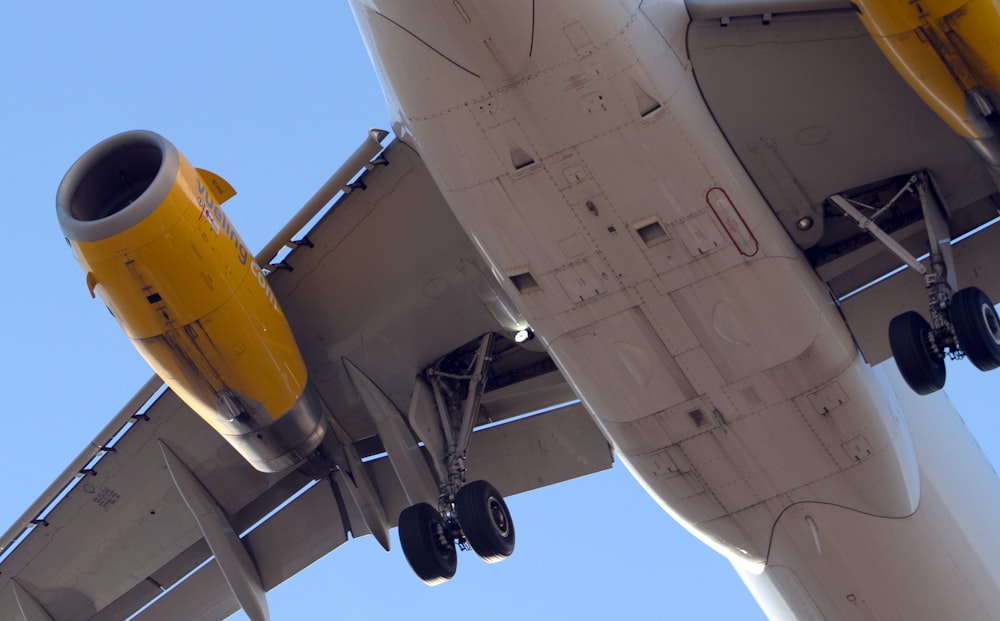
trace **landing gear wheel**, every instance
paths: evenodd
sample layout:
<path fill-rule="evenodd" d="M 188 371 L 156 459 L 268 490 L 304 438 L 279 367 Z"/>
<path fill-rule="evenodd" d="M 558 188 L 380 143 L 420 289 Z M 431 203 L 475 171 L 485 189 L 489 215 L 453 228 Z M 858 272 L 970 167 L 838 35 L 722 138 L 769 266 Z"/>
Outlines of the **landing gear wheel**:
<path fill-rule="evenodd" d="M 941 389 L 945 385 L 946 371 L 943 356 L 931 350 L 928 338 L 932 328 L 924 317 L 915 311 L 908 311 L 893 318 L 889 325 L 889 335 L 890 347 L 901 375 L 915 393 L 926 395 Z"/>
<path fill-rule="evenodd" d="M 514 550 L 515 540 L 514 526 L 509 511 L 501 494 L 489 482 L 479 480 L 467 484 L 458 490 L 455 500 L 455 509 L 465 537 L 475 553 L 488 563 L 498 562 L 510 556 Z"/>
<path fill-rule="evenodd" d="M 422 581 L 431 586 L 445 582 L 455 575 L 457 567 L 457 553 L 445 521 L 436 509 L 427 503 L 420 503 L 407 508 L 401 512 L 398 527 L 400 542 L 405 556 L 412 569 Z"/>
<path fill-rule="evenodd" d="M 960 290 L 952 296 L 950 314 L 959 345 L 971 362 L 981 371 L 988 371 L 1000 367 L 1000 321 L 992 302 L 983 291 L 975 287 L 969 287 Z"/>

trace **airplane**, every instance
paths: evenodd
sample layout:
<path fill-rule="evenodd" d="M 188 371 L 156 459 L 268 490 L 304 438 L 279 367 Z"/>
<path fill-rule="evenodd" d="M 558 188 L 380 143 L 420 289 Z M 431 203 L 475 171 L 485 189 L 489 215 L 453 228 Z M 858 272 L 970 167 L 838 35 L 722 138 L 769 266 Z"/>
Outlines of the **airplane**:
<path fill-rule="evenodd" d="M 818 548 L 819 546 L 818 542 L 817 544 L 816 544 Z M 776 21 L 777 23 L 777 20 Z M 737 23 L 737 25 L 738 25 L 738 24 Z M 720 25 L 720 27 L 721 27 L 721 26 Z M 728 27 L 728 26 L 727 25 L 727 27 Z M 530 164 L 529 165 L 530 167 Z M 748 238 L 747 237 L 747 239 L 748 239 Z M 808 521 L 807 522 L 808 524 Z M 818 530 L 818 529 L 817 528 L 817 530 Z M 814 532 L 815 532 L 815 531 L 814 530 Z"/>
<path fill-rule="evenodd" d="M 19 85 L 22 95 L 3 104 L 18 124 L 4 124 L 4 147 L 20 155 L 0 175 L 10 205 L 33 206 L 10 212 L 11 228 L 39 233 L 8 239 L 11 256 L 29 257 L 44 276 L 19 280 L 19 300 L 45 300 L 52 291 L 68 292 L 58 306 L 35 307 L 27 314 L 22 304 L 0 305 L 5 323 L 24 327 L 5 336 L 6 350 L 16 353 L 21 372 L 0 375 L 9 412 L 37 412 L 37 395 L 50 393 L 52 378 L 60 378 L 59 393 L 73 396 L 73 407 L 46 409 L 47 416 L 5 416 L 5 432 L 16 438 L 45 438 L 44 458 L 32 442 L 9 443 L 4 449 L 11 463 L 32 464 L 5 478 L 6 498 L 0 505 L 0 524 L 11 525 L 151 375 L 102 305 L 92 301 L 57 229 L 51 207 L 53 189 L 74 160 L 97 141 L 126 129 L 145 126 L 171 138 L 191 157 L 224 173 L 240 192 L 229 209 L 247 243 L 259 249 L 357 145 L 367 127 L 389 125 L 383 98 L 347 3 L 295 4 L 276 14 L 180 2 L 170 11 L 140 5 L 105 9 L 69 6 L 54 15 L 35 4 L 18 5 L 5 25 L 46 23 L 45 30 L 20 29 L 0 39 L 0 48 L 22 61 L 8 83 Z M 342 547 L 267 594 L 273 619 L 323 615 L 395 617 L 431 607 L 476 605 L 498 589 L 518 595 L 492 611 L 478 608 L 481 618 L 611 614 L 647 615 L 661 606 L 663 582 L 671 583 L 671 608 L 681 618 L 763 618 L 761 611 L 724 559 L 699 543 L 656 506 L 619 463 L 609 471 L 510 499 L 521 543 L 517 553 L 502 564 L 488 566 L 465 558 L 458 580 L 430 589 L 414 578 L 396 542 L 388 555 L 370 538 Z M 146 98 L 141 106 L 115 95 L 122 84 L 118 73 L 104 70 L 111 58 L 137 92 L 157 92 L 165 84 L 181 84 L 190 79 L 188 67 L 203 64 L 225 74 L 229 95 L 208 99 L 192 89 L 177 99 Z M 614 513 L 594 499 L 629 508 L 630 527 L 646 535 L 640 543 L 596 538 L 583 555 L 577 540 L 606 528 Z M 141 48 L 149 32 L 175 45 L 143 56 L 120 54 L 123 48 Z M 188 16 L 196 12 L 208 23 L 228 25 L 213 32 L 213 46 L 202 46 L 202 31 L 190 28 Z M 587 568 L 591 563 L 630 568 L 597 576 Z M 246 32 L 272 31 L 273 44 L 264 48 Z M 67 79 L 76 93 L 71 107 L 62 100 Z M 384 581 L 392 577 L 392 598 L 386 598 Z M 323 48 L 297 45 L 301 37 Z M 49 347 L 63 344 L 56 356 Z"/>

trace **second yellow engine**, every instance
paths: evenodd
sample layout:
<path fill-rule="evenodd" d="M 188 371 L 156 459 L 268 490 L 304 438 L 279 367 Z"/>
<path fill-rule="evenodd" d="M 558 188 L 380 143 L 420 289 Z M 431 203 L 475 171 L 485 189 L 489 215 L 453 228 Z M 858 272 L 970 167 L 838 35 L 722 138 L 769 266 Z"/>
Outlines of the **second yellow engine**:
<path fill-rule="evenodd" d="M 1000 138 L 997 134 L 997 101 L 1000 94 L 1000 6 L 992 0 L 855 0 L 865 27 L 895 68 L 928 105 L 957 133 L 966 139 L 993 167 L 1000 167 Z"/>

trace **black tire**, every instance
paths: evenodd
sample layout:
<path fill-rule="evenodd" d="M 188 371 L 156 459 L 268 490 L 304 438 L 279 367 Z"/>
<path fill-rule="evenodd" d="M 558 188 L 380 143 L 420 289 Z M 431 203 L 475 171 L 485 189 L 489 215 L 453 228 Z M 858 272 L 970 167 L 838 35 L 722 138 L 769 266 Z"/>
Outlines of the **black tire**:
<path fill-rule="evenodd" d="M 445 521 L 436 509 L 427 503 L 421 503 L 407 508 L 400 514 L 398 532 L 402 549 L 407 560 L 413 570 L 422 581 L 431 586 L 445 582 L 455 575 L 457 567 L 457 553 L 454 543 L 448 536 Z"/>
<path fill-rule="evenodd" d="M 466 540 L 479 557 L 488 563 L 496 563 L 510 556 L 515 547 L 515 533 L 512 519 L 502 495 L 489 482 L 479 480 L 467 484 L 458 490 L 455 501 L 455 510 Z"/>
<path fill-rule="evenodd" d="M 1000 367 L 1000 321 L 992 302 L 984 292 L 975 287 L 969 287 L 960 290 L 952 296 L 950 314 L 959 346 L 973 364 L 982 371 L 988 371 Z"/>
<path fill-rule="evenodd" d="M 918 312 L 908 311 L 893 318 L 889 325 L 889 335 L 890 347 L 901 375 L 914 392 L 921 395 L 926 395 L 941 389 L 945 385 L 946 371 L 943 356 L 937 355 L 931 351 L 928 339 L 931 329 L 929 323 Z"/>

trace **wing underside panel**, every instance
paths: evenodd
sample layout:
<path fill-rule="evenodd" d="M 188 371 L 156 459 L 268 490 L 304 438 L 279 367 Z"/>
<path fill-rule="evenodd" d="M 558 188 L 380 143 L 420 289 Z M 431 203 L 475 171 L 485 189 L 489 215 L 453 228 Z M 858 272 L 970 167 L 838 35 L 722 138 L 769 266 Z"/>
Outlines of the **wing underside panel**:
<path fill-rule="evenodd" d="M 331 475 L 315 479 L 298 470 L 270 475 L 257 472 L 170 391 L 162 391 L 144 406 L 150 391 L 144 389 L 82 456 L 85 464 L 52 487 L 15 530 L 0 559 L 0 618 L 29 621 L 23 602 L 30 598 L 53 621 L 113 620 L 139 613 L 137 619 L 223 619 L 238 607 L 199 529 L 169 475 L 159 447 L 163 440 L 209 491 L 251 554 L 265 588 L 269 590 L 349 539 L 368 534 L 359 508 Z M 487 307 L 488 272 L 448 209 L 419 158 L 408 146 L 393 142 L 304 236 L 308 240 L 284 255 L 269 277 L 295 332 L 315 386 L 362 459 L 391 526 L 408 501 L 375 433 L 375 424 L 345 374 L 343 359 L 350 359 L 405 413 L 417 376 L 449 355 L 461 362 L 465 345 L 499 326 Z M 543 350 L 530 351 L 509 343 L 495 363 L 494 386 L 487 386 L 470 450 L 468 479 L 487 478 L 508 495 L 609 468 L 613 457 L 605 439 L 580 404 L 565 405 L 574 395 Z"/>
<path fill-rule="evenodd" d="M 785 0 L 712 2 L 687 0 L 693 20 L 688 31 L 688 47 L 693 71 L 710 110 L 752 179 L 837 301 L 843 300 L 844 315 L 868 361 L 874 364 L 889 356 L 885 329 L 896 309 L 926 309 L 927 295 L 919 278 L 910 274 L 879 281 L 904 263 L 828 199 L 840 193 L 858 206 L 912 255 L 920 258 L 930 248 L 918 193 L 900 191 L 913 174 L 927 172 L 946 215 L 953 239 L 974 231 L 997 217 L 1000 207 L 999 176 L 914 93 L 884 57 L 848 3 Z M 960 287 L 976 285 L 998 300 L 1000 282 L 982 254 L 997 233 L 988 229 L 973 234 L 963 251 L 956 250 Z M 847 297 L 867 286 L 863 294 Z"/>
<path fill-rule="evenodd" d="M 610 467 L 611 455 L 603 436 L 596 430 L 582 406 L 573 406 L 486 430 L 477 434 L 470 454 L 476 456 L 469 466 L 469 480 L 484 478 L 495 483 L 503 494 L 510 495 Z M 354 538 L 368 534 L 359 515 L 355 515 L 346 525 L 341 518 L 339 497 L 328 481 L 320 481 L 246 536 L 245 540 L 258 566 L 266 590 L 274 587 L 348 540 L 348 530 Z M 136 621 L 165 621 L 178 618 L 177 611 L 185 611 L 180 617 L 207 621 L 220 619 L 219 611 L 229 614 L 238 609 L 235 599 L 227 590 L 215 563 L 206 563 L 180 585 L 166 594 L 136 617 Z M 407 502 L 386 458 L 368 463 L 392 524 Z"/>

